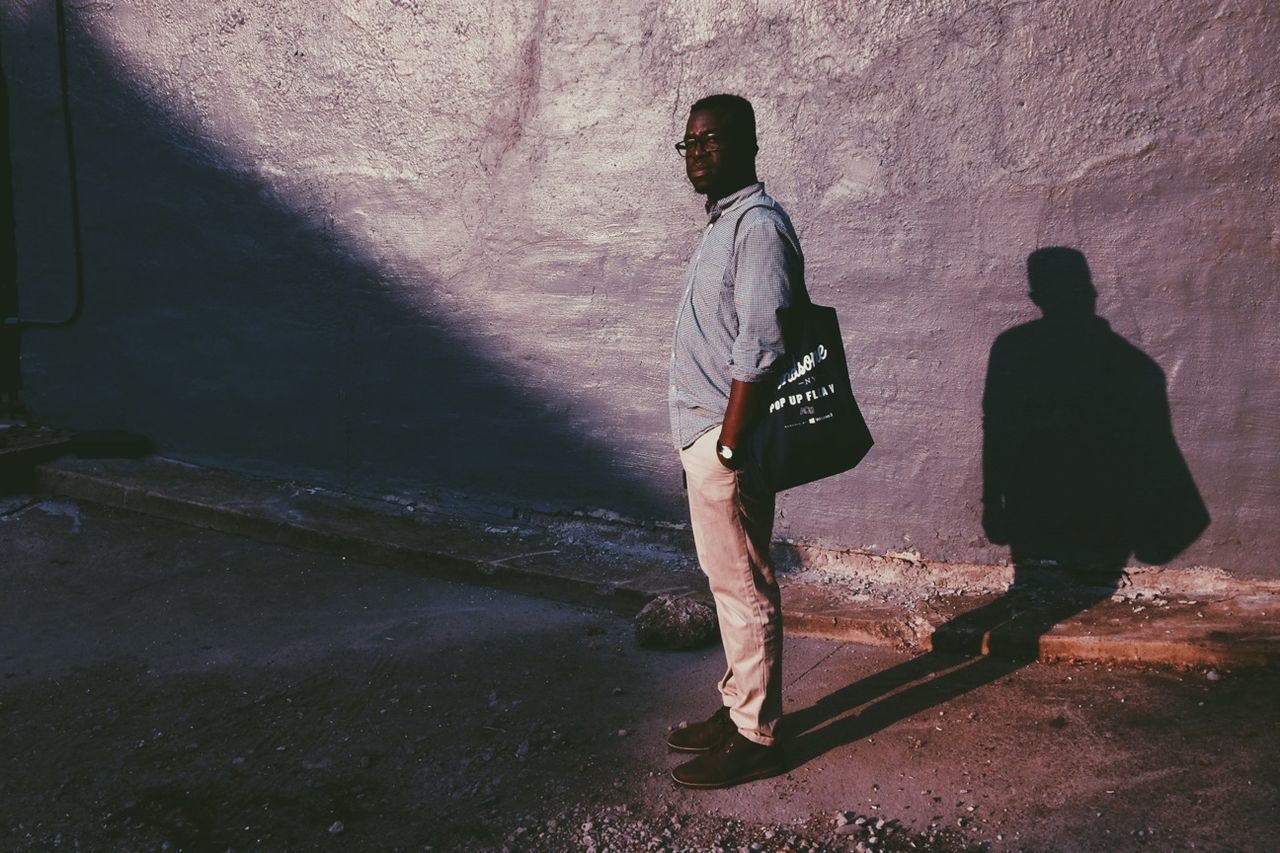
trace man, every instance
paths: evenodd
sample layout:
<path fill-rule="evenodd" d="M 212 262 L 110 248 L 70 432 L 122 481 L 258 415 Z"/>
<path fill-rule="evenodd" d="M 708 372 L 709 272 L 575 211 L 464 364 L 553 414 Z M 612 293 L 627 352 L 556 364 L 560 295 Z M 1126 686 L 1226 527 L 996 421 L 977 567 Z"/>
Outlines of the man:
<path fill-rule="evenodd" d="M 714 597 L 728 667 L 720 682 L 721 706 L 708 720 L 673 732 L 667 742 L 673 750 L 700 755 L 673 770 L 674 781 L 689 787 L 716 788 L 774 775 L 785 769 L 775 740 L 782 711 L 781 680 L 782 634 L 779 591 L 769 556 L 775 495 L 759 487 L 742 467 L 746 436 L 752 421 L 766 410 L 777 383 L 772 373 L 785 350 L 776 311 L 804 293 L 802 256 L 795 232 L 784 210 L 764 192 L 754 169 L 757 150 L 754 113 L 749 101 L 734 95 L 713 95 L 693 104 L 683 140 L 675 145 L 686 160 L 686 174 L 695 191 L 706 196 L 708 223 L 690 263 L 677 316 L 670 372 L 669 403 L 673 435 L 685 472 L 696 551 Z"/>

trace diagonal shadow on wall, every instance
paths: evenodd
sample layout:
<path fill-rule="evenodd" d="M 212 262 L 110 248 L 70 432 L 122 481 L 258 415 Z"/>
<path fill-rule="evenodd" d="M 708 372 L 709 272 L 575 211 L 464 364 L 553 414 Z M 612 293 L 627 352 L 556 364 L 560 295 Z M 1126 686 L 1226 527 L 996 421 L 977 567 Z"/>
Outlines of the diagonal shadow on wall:
<path fill-rule="evenodd" d="M 504 335 L 460 327 L 466 306 L 436 311 L 401 297 L 408 283 L 427 306 L 443 304 L 438 281 L 427 270 L 406 284 L 333 228 L 327 209 L 300 209 L 276 189 L 291 179 L 265 181 L 200 133 L 127 72 L 73 17 L 70 37 L 88 282 L 83 319 L 70 330 L 29 330 L 23 342 L 25 383 L 37 413 L 71 427 L 128 428 L 151 435 L 168 454 L 242 469 L 298 477 L 362 493 L 435 488 L 450 493 L 493 496 L 547 508 L 602 507 L 641 518 L 677 517 L 681 514 L 678 465 L 672 452 L 669 472 L 629 470 L 592 418 L 589 403 L 544 385 L 536 388 L 515 361 L 501 358 Z M 43 176 L 19 218 L 31 217 L 19 236 L 40 255 L 55 255 L 66 219 L 57 146 L 33 153 L 27 144 L 27 165 Z M 34 116 L 56 133 L 47 102 L 57 91 L 31 73 L 10 74 L 16 115 Z M 22 38 L 54 48 L 53 32 L 30 29 L 2 34 L 9 45 Z M 655 400 L 661 397 L 664 378 L 654 376 Z M 42 281 L 61 280 L 45 270 Z"/>

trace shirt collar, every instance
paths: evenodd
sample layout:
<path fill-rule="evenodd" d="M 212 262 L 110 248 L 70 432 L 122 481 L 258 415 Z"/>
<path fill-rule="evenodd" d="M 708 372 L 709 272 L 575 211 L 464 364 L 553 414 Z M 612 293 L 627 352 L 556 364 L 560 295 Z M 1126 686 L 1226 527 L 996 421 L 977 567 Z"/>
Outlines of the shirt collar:
<path fill-rule="evenodd" d="M 713 203 L 708 201 L 706 208 L 709 218 L 709 224 L 715 222 L 721 214 L 741 201 L 753 195 L 764 192 L 764 182 L 755 182 Z"/>

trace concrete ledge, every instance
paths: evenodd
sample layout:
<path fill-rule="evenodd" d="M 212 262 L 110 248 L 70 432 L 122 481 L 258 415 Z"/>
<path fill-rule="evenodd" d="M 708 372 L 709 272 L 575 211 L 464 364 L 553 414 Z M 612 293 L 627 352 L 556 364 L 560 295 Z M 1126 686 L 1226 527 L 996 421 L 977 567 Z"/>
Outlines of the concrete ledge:
<path fill-rule="evenodd" d="M 565 543 L 549 530 L 530 524 L 498 526 L 445 517 L 384 501 L 374 501 L 285 482 L 159 459 L 139 460 L 61 460 L 37 467 L 37 486 L 55 494 L 285 546 L 331 552 L 374 564 L 400 567 L 466 583 L 473 583 L 632 614 L 660 592 L 695 593 L 699 578 L 694 573 L 684 578 L 667 573 L 658 565 L 635 564 L 624 574 L 608 571 L 584 543 Z"/>
<path fill-rule="evenodd" d="M 658 594 L 707 595 L 685 534 L 601 524 L 515 517 L 498 523 L 458 519 L 433 510 L 367 499 L 153 457 L 141 460 L 60 460 L 37 467 L 38 486 L 52 493 L 287 546 L 342 554 L 358 560 L 630 614 Z M 922 600 L 854 595 L 813 570 L 781 575 L 785 607 L 784 630 L 791 634 L 910 649 L 968 652 L 1046 661 L 1065 660 L 1236 668 L 1280 666 L 1280 597 L 1267 585 L 1241 588 L 1205 601 L 1164 597 L 1150 591 L 1106 598 L 1060 621 L 1042 617 L 1062 603 L 1007 594 L 929 596 Z M 952 619 L 992 607 L 1008 609 L 1015 617 L 975 633 Z"/>
<path fill-rule="evenodd" d="M 32 467 L 55 459 L 64 453 L 72 444 L 72 433 L 62 430 L 0 423 L 0 478 L 23 478 Z"/>

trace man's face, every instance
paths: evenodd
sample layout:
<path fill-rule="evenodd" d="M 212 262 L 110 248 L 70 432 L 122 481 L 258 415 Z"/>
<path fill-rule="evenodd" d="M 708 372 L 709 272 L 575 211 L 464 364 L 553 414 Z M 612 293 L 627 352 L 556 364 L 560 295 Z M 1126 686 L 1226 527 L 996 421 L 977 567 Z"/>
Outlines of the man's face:
<path fill-rule="evenodd" d="M 685 160 L 687 176 L 695 191 L 715 199 L 735 190 L 746 180 L 752 160 L 750 146 L 742 141 L 732 125 L 731 119 L 719 110 L 700 110 L 690 114 L 683 141 L 691 145 Z"/>

